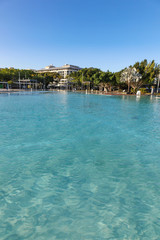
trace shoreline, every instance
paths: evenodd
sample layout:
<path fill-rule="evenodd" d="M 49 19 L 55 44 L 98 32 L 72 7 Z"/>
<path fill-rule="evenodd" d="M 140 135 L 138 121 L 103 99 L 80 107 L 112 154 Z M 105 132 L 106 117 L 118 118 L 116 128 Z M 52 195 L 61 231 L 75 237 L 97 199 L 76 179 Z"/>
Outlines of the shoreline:
<path fill-rule="evenodd" d="M 93 91 L 89 90 L 85 91 L 87 90 L 71 90 L 61 89 L 45 90 L 33 90 L 17 89 L 8 89 L 10 90 L 4 89 L 0 89 L 0 94 L 9 93 L 27 92 L 38 92 L 36 91 L 45 92 L 57 92 L 55 91 L 59 92 L 64 91 L 69 92 L 80 93 L 91 94 L 100 95 L 104 95 L 121 96 L 136 96 L 136 94 L 129 94 L 121 92 L 116 92 L 118 91 L 112 92 L 107 92 L 95 90 Z M 141 94 L 141 96 L 151 96 L 151 93 L 144 93 L 146 94 Z M 160 95 L 155 93 L 155 94 L 152 95 L 155 96 Z"/>

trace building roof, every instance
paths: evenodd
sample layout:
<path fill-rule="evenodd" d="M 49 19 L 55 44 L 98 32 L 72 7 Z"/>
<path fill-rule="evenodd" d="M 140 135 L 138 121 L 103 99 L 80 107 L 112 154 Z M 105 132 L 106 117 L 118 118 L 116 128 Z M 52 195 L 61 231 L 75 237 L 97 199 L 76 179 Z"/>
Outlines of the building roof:
<path fill-rule="evenodd" d="M 39 70 L 42 70 L 47 71 L 54 70 L 58 70 L 67 69 L 65 70 L 69 69 L 73 69 L 80 70 L 81 68 L 77 66 L 68 64 L 66 64 L 60 67 L 56 67 L 52 65 L 46 66 L 46 67 Z"/>

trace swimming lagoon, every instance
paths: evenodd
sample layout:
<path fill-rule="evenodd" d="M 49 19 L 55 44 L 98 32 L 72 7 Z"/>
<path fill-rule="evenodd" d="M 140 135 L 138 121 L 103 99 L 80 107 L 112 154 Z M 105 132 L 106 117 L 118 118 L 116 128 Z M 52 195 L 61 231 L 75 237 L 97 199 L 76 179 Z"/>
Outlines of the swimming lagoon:
<path fill-rule="evenodd" d="M 72 240 L 140 239 L 159 239 L 160 233 L 160 110 L 160 100 L 153 97 L 118 96 L 92 95 L 64 92 L 40 93 L 31 93 L 0 94 L 0 240 L 15 240 L 29 239 L 38 240 L 54 240 L 67 239 Z"/>

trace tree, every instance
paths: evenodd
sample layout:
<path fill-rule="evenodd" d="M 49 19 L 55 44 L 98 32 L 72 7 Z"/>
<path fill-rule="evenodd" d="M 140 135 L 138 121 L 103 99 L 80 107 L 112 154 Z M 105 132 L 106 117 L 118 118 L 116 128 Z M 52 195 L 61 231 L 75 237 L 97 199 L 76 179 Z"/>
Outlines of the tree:
<path fill-rule="evenodd" d="M 154 60 L 153 60 L 150 62 L 148 62 L 145 58 L 144 60 L 140 62 L 136 62 L 134 65 L 134 66 L 141 75 L 142 77 L 143 84 L 148 85 L 152 85 L 154 83 L 156 75 L 156 65 Z"/>
<path fill-rule="evenodd" d="M 125 69 L 121 74 L 120 81 L 122 82 L 126 82 L 128 86 L 128 92 L 130 92 L 130 88 L 131 86 L 134 90 L 134 92 L 136 88 L 137 90 L 143 83 L 142 77 L 140 73 L 137 71 L 135 67 L 131 67 L 130 65 L 130 67 Z"/>
<path fill-rule="evenodd" d="M 160 78 L 160 64 L 156 64 L 155 69 L 155 83 L 157 86 L 157 94 L 159 90 Z"/>
<path fill-rule="evenodd" d="M 112 87 L 115 85 L 116 81 L 115 75 L 111 72 L 107 71 L 108 72 L 101 72 L 101 74 L 99 78 L 100 78 L 100 85 L 105 88 L 107 88 L 108 91 L 111 91 Z"/>
<path fill-rule="evenodd" d="M 85 68 L 83 69 L 82 69 L 76 72 L 71 73 L 69 77 L 73 78 L 72 79 L 72 83 L 73 81 L 74 85 L 76 85 L 80 87 L 81 85 L 81 88 L 90 86 L 90 88 L 93 88 L 99 85 L 100 79 L 99 79 L 101 72 L 101 70 L 97 68 Z"/>

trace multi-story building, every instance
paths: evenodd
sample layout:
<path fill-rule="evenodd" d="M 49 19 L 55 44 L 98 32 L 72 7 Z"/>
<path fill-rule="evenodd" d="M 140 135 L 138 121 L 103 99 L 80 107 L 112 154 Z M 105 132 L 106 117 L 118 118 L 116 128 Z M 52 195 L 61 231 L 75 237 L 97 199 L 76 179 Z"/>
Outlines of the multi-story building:
<path fill-rule="evenodd" d="M 72 65 L 68 64 L 64 64 L 66 65 L 60 67 L 56 67 L 52 65 L 47 66 L 44 68 L 36 71 L 36 72 L 41 73 L 49 72 L 58 73 L 65 79 L 67 75 L 72 74 L 70 73 L 75 72 L 81 69 L 82 68 L 80 68 L 77 66 Z"/>

